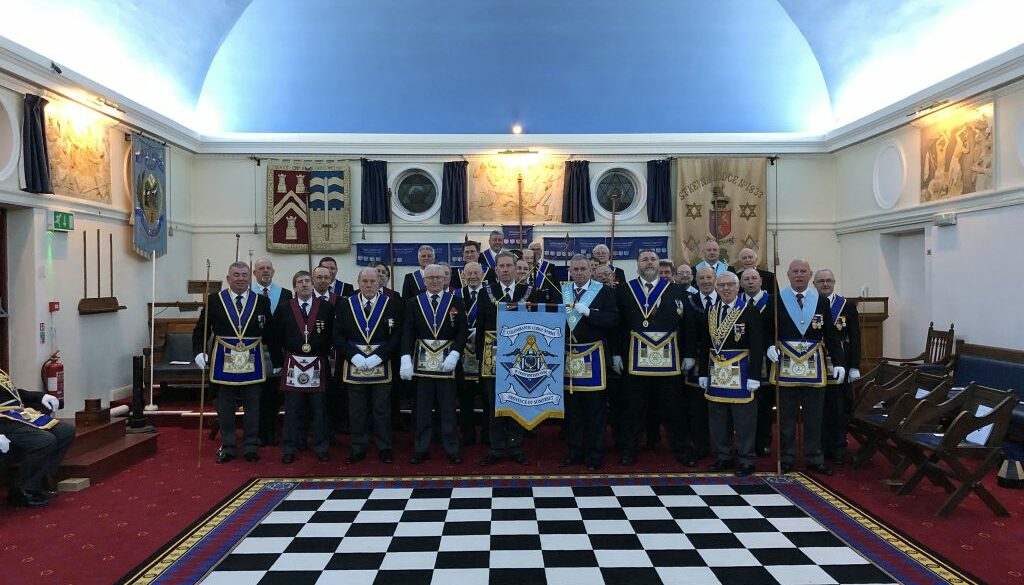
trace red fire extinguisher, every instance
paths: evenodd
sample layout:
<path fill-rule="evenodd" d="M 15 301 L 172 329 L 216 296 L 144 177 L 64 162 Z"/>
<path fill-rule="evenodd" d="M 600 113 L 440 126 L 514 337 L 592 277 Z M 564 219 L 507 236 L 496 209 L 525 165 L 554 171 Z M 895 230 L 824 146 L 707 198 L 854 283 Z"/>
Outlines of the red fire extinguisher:
<path fill-rule="evenodd" d="M 61 409 L 64 405 L 64 366 L 59 360 L 59 350 L 51 355 L 43 364 L 41 370 L 41 376 L 43 384 L 47 392 L 56 397 L 59 401 Z"/>

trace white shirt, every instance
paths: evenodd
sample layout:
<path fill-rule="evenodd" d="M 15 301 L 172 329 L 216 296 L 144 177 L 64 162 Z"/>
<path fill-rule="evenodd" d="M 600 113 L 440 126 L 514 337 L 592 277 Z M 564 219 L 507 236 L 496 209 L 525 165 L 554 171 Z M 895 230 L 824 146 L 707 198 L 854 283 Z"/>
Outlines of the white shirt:
<path fill-rule="evenodd" d="M 701 306 L 707 306 L 707 298 L 710 297 L 711 305 L 714 306 L 718 302 L 718 298 L 717 291 L 713 291 L 707 295 L 702 292 L 699 293 L 699 298 Z"/>
<path fill-rule="evenodd" d="M 761 290 L 753 297 L 748 296 L 750 295 L 746 295 L 750 302 L 755 303 L 759 302 L 761 298 L 765 295 L 765 290 Z"/>
<path fill-rule="evenodd" d="M 360 293 L 359 295 L 360 307 L 365 308 L 366 303 L 369 302 L 372 310 L 374 308 L 377 301 L 380 297 L 380 291 L 375 296 L 369 299 L 365 297 Z"/>
<path fill-rule="evenodd" d="M 507 285 L 499 281 L 498 284 L 499 288 L 499 292 L 498 297 L 506 296 L 510 301 L 514 296 L 516 284 L 515 281 Z"/>
<path fill-rule="evenodd" d="M 305 314 L 308 315 L 308 311 L 312 309 L 312 304 L 313 296 L 303 299 L 300 297 L 296 297 L 296 298 L 301 310 L 303 303 L 307 303 L 307 306 L 305 308 Z"/>
<path fill-rule="evenodd" d="M 250 291 L 247 289 L 241 293 L 236 293 L 234 290 L 229 290 L 231 295 L 232 301 L 236 300 L 239 295 L 240 294 L 242 298 L 241 299 L 241 303 L 243 307 L 247 304 L 248 295 Z"/>

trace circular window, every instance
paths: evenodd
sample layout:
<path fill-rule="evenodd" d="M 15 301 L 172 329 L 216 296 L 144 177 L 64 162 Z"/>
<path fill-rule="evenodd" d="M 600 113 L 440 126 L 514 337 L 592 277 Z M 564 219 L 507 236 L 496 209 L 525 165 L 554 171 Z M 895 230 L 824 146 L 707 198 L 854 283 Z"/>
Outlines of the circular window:
<path fill-rule="evenodd" d="M 20 145 L 19 125 L 13 109 L 0 98 L 0 180 L 4 180 L 12 174 L 17 167 Z"/>
<path fill-rule="evenodd" d="M 440 206 L 440 195 L 437 180 L 432 174 L 425 170 L 418 168 L 410 168 L 399 173 L 393 181 L 392 186 L 394 195 L 393 204 L 395 214 L 404 219 L 411 221 L 422 221 L 436 214 Z"/>
<path fill-rule="evenodd" d="M 596 181 L 592 183 L 592 197 L 596 214 L 611 219 L 613 208 L 617 220 L 627 219 L 637 214 L 643 207 L 645 202 L 644 185 L 635 172 L 626 168 L 614 167 L 598 173 Z"/>

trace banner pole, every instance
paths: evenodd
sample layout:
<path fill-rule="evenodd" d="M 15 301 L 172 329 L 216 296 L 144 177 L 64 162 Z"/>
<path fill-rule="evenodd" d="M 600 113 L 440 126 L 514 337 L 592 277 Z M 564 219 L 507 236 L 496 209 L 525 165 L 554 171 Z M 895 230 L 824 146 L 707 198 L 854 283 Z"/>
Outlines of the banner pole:
<path fill-rule="evenodd" d="M 200 399 L 198 435 L 197 469 L 201 469 L 203 436 L 203 426 L 205 411 L 205 406 L 206 368 L 204 367 L 201 372 Z M 207 258 L 206 263 L 207 267 L 204 288 L 203 323 L 203 352 L 207 352 L 208 342 L 208 330 L 209 286 L 211 263 Z"/>
<path fill-rule="evenodd" d="M 154 353 L 153 349 L 155 345 L 155 321 L 156 287 L 156 249 L 151 251 L 151 297 L 149 321 L 150 327 L 149 383 L 149 404 L 143 408 L 147 411 L 153 411 L 159 408 L 154 402 Z"/>
<path fill-rule="evenodd" d="M 773 272 L 775 276 L 774 280 L 773 293 L 774 346 L 780 352 L 780 343 L 778 322 L 779 296 L 780 288 L 778 270 L 780 263 L 778 248 L 778 169 L 776 165 L 777 157 L 769 157 L 770 166 L 775 167 L 775 187 L 774 191 L 775 207 L 775 223 L 773 227 Z M 776 374 L 775 392 L 776 424 L 775 444 L 776 448 L 776 468 L 778 476 L 782 474 L 781 435 L 781 414 L 780 387 L 778 383 L 778 375 Z M 775 367 L 777 373 L 780 367 Z"/>
<path fill-rule="evenodd" d="M 389 256 L 389 271 L 392 284 L 397 284 L 397 280 L 394 269 L 394 242 L 392 202 L 393 194 L 391 188 L 388 188 L 386 193 L 387 197 L 388 217 Z M 466 238 L 468 241 L 468 234 L 466 234 Z"/>

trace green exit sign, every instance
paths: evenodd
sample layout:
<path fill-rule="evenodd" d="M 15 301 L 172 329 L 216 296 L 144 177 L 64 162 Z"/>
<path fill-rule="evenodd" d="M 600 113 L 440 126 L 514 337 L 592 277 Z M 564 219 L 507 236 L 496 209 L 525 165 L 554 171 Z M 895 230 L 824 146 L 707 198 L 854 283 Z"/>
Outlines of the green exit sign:
<path fill-rule="evenodd" d="M 74 214 L 70 212 L 57 211 L 53 210 L 48 210 L 48 230 L 60 232 L 70 232 L 74 230 Z"/>

